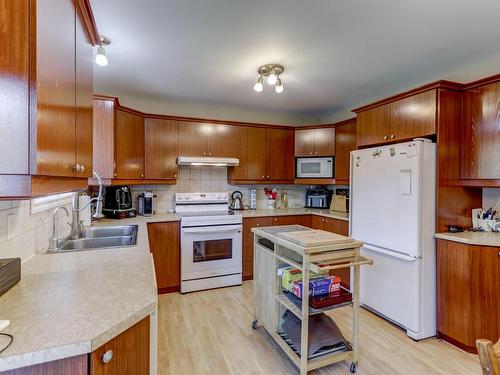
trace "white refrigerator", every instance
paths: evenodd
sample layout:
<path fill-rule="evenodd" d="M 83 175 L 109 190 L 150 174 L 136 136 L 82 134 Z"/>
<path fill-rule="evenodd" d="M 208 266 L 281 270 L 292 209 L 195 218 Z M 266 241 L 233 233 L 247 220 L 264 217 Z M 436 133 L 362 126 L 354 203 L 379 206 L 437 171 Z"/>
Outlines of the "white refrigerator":
<path fill-rule="evenodd" d="M 435 239 L 436 145 L 428 140 L 418 139 L 410 142 L 353 151 L 351 157 L 350 236 L 365 243 L 361 251 L 363 255 L 373 259 L 374 265 L 367 267 L 361 267 L 360 280 L 360 298 L 362 305 L 405 329 L 410 337 L 417 340 L 436 335 L 436 285 L 435 262 Z"/>

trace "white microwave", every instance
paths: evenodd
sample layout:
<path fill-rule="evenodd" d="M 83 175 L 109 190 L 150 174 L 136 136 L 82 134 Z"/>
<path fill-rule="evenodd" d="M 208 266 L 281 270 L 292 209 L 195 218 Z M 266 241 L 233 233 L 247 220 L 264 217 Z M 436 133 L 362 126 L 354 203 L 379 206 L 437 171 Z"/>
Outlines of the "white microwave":
<path fill-rule="evenodd" d="M 296 178 L 317 178 L 330 179 L 334 178 L 334 157 L 297 157 L 296 160 Z"/>

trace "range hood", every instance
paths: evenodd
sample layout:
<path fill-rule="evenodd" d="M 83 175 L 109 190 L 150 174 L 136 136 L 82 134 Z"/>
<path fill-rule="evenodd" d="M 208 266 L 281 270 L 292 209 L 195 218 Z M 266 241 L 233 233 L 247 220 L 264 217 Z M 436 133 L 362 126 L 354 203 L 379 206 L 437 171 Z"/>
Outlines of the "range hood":
<path fill-rule="evenodd" d="M 180 165 L 208 166 L 239 166 L 239 159 L 235 158 L 221 157 L 195 157 L 179 156 L 177 159 L 177 164 Z"/>

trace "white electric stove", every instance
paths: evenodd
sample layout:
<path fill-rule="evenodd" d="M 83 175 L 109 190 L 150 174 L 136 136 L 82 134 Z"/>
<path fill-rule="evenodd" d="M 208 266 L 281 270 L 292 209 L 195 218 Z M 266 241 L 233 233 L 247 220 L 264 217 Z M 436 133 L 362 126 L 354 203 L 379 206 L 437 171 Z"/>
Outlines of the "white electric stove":
<path fill-rule="evenodd" d="M 195 291 L 242 284 L 242 216 L 233 212 L 228 209 L 228 193 L 223 193 L 177 193 L 175 197 L 175 209 L 181 220 L 181 293 L 185 293 Z"/>

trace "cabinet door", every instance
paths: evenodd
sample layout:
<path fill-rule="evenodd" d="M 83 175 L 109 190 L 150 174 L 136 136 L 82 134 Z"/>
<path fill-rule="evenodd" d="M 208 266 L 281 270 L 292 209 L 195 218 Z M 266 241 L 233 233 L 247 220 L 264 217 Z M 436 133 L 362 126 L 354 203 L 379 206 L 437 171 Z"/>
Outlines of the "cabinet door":
<path fill-rule="evenodd" d="M 431 135 L 436 133 L 436 90 L 431 90 L 399 100 L 390 104 L 391 108 L 391 130 L 389 136 L 389 141 L 400 140 L 410 140 L 414 138 Z"/>
<path fill-rule="evenodd" d="M 319 129 L 314 129 L 314 156 L 331 156 L 335 155 L 336 150 L 335 149 L 335 128 L 323 128 Z"/>
<path fill-rule="evenodd" d="M 357 114 L 357 123 L 356 132 L 357 146 L 364 146 L 374 144 L 384 143 L 389 139 L 390 131 L 390 105 L 388 104 L 361 112 Z"/>
<path fill-rule="evenodd" d="M 253 259 L 254 255 L 253 240 L 254 236 L 250 229 L 257 227 L 263 227 L 272 225 L 272 217 L 264 217 L 262 218 L 245 218 L 243 221 L 243 254 L 242 258 L 243 264 L 243 279 L 248 280 L 253 279 Z"/>
<path fill-rule="evenodd" d="M 70 176 L 75 176 L 75 9 L 74 2 L 65 0 L 36 1 L 36 101 L 37 105 L 36 114 L 36 148 L 34 152 L 36 156 L 34 171 L 37 175 Z"/>
<path fill-rule="evenodd" d="M 147 118 L 145 121 L 145 178 L 150 179 L 176 179 L 178 174 L 177 158 L 179 154 L 179 136 L 178 131 L 179 127 L 177 121 L 171 120 L 155 119 Z"/>
<path fill-rule="evenodd" d="M 149 375 L 150 371 L 150 317 L 148 316 L 116 337 L 106 343 L 91 353 L 90 358 L 91 375 Z M 106 363 L 103 360 L 104 354 L 109 351 L 112 351 L 112 357 L 110 361 Z"/>
<path fill-rule="evenodd" d="M 114 100 L 106 100 L 94 99 L 93 104 L 93 167 L 99 175 L 105 178 L 110 179 L 114 177 L 115 170 L 114 161 L 115 139 L 115 131 Z"/>
<path fill-rule="evenodd" d="M 160 223 L 148 224 L 148 237 L 151 251 L 153 255 L 157 284 L 158 289 L 160 293 L 178 291 L 180 288 L 180 234 L 178 222 Z"/>
<path fill-rule="evenodd" d="M 295 156 L 314 156 L 315 129 L 310 129 L 308 130 L 299 130 L 295 131 Z"/>
<path fill-rule="evenodd" d="M 335 179 L 337 183 L 344 184 L 349 184 L 350 174 L 350 151 L 355 150 L 356 148 L 356 120 L 354 120 L 347 124 L 339 126 L 335 128 Z"/>
<path fill-rule="evenodd" d="M 235 151 L 235 155 L 240 161 L 239 166 L 235 167 L 230 167 L 228 170 L 228 178 L 231 180 L 244 180 L 255 181 L 265 179 L 266 153 L 266 130 L 262 128 L 238 126 L 234 130 L 235 132 L 236 142 L 238 146 Z"/>
<path fill-rule="evenodd" d="M 464 133 L 462 139 L 461 149 L 462 153 L 461 168 L 461 177 L 468 179 L 500 179 L 500 82 L 497 82 L 467 91 L 463 95 L 463 119 Z"/>
<path fill-rule="evenodd" d="M 294 133 L 292 130 L 278 129 L 266 129 L 266 179 L 277 181 L 293 181 L 294 177 Z"/>
<path fill-rule="evenodd" d="M 76 122 L 75 163 L 80 164 L 84 169 L 76 174 L 77 176 L 88 177 L 92 176 L 93 164 L 93 60 L 93 48 L 82 21 L 82 14 L 77 6 L 77 11 L 75 37 L 76 48 L 75 52 L 76 62 Z"/>
<path fill-rule="evenodd" d="M 236 133 L 235 126 L 222 124 L 206 124 L 209 146 L 208 151 L 208 156 L 221 157 L 235 157 L 236 151 Z"/>
<path fill-rule="evenodd" d="M 319 229 L 324 230 L 324 218 L 316 215 L 312 215 L 312 225 L 311 225 L 313 229 Z"/>
<path fill-rule="evenodd" d="M 1 89 L 0 104 L 0 149 L 2 153 L 0 160 L 0 174 L 29 174 L 28 158 L 29 122 L 29 76 L 30 72 L 29 59 L 29 5 L 30 1 L 15 1 L 5 0 L 1 2 L 0 21 L 2 28 L 0 35 L 0 42 L 2 49 L 0 56 L 0 85 Z"/>
<path fill-rule="evenodd" d="M 208 156 L 208 143 L 207 128 L 205 124 L 201 124 L 192 122 L 179 121 L 179 156 Z"/>
<path fill-rule="evenodd" d="M 144 120 L 141 116 L 120 110 L 116 110 L 115 140 L 115 162 L 116 166 L 115 170 L 116 178 L 121 179 L 140 179 L 144 178 Z"/>

